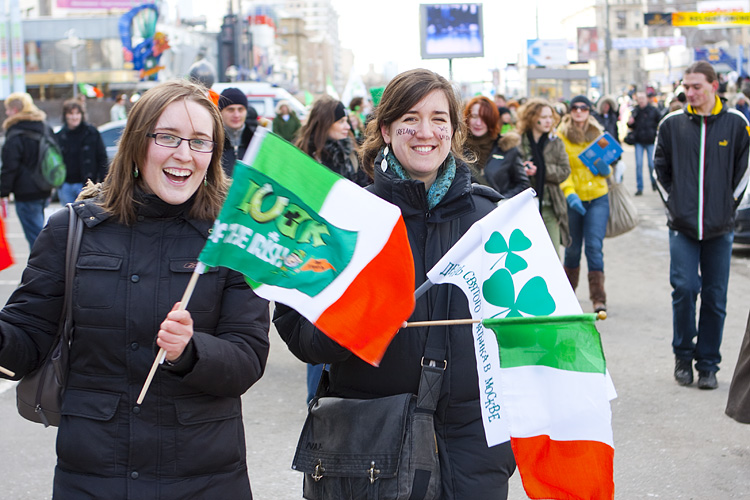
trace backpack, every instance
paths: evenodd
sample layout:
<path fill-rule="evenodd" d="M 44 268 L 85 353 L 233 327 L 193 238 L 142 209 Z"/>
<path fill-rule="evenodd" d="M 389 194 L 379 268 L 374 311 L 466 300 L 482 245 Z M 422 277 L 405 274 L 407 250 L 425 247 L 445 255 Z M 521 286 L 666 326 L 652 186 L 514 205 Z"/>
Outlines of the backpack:
<path fill-rule="evenodd" d="M 13 129 L 6 135 L 6 142 L 12 137 L 18 135 L 23 135 L 31 138 L 39 142 L 39 146 L 37 163 L 31 171 L 32 179 L 40 190 L 47 190 L 60 187 L 66 179 L 66 167 L 63 161 L 63 156 L 60 147 L 57 142 L 50 129 L 45 126 L 43 133 L 26 130 Z"/>

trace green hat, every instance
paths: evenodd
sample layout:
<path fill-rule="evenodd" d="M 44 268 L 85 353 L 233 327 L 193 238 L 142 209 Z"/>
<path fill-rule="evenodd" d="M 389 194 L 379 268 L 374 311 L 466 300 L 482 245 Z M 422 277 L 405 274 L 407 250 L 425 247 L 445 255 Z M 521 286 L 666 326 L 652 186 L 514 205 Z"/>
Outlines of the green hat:
<path fill-rule="evenodd" d="M 373 104 L 375 106 L 379 105 L 380 100 L 381 100 L 384 89 L 384 87 L 375 87 L 370 89 L 370 94 L 372 98 Z"/>

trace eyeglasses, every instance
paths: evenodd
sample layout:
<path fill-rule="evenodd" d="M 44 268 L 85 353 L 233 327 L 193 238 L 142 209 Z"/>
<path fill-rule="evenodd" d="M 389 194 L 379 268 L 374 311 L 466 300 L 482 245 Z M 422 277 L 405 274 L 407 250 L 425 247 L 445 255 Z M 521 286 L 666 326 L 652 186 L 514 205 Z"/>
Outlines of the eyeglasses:
<path fill-rule="evenodd" d="M 183 140 L 188 142 L 189 148 L 193 151 L 203 153 L 209 153 L 213 151 L 215 145 L 214 141 L 202 139 L 189 139 L 165 133 L 151 133 L 145 135 L 148 137 L 154 138 L 156 144 L 163 147 L 172 148 L 178 148 Z"/>
<path fill-rule="evenodd" d="M 587 112 L 591 109 L 587 106 L 583 105 L 575 105 L 571 107 L 571 111 L 578 111 L 583 112 Z"/>

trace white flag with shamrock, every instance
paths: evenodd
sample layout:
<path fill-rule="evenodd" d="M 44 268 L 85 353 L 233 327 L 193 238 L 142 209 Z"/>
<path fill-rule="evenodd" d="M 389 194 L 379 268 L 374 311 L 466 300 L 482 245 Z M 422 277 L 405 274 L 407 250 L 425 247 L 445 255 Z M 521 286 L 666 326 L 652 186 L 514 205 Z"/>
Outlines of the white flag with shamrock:
<path fill-rule="evenodd" d="M 428 280 L 434 284 L 451 283 L 460 287 L 467 296 L 472 317 L 476 319 L 515 317 L 570 315 L 582 313 L 580 305 L 568 281 L 540 214 L 534 190 L 527 190 L 501 203 L 499 207 L 474 224 L 464 235 L 428 273 Z M 492 446 L 509 440 L 510 436 L 507 423 L 501 414 L 500 387 L 501 376 L 497 341 L 494 333 L 479 323 L 473 325 L 473 330 L 483 421 L 488 445 Z"/>

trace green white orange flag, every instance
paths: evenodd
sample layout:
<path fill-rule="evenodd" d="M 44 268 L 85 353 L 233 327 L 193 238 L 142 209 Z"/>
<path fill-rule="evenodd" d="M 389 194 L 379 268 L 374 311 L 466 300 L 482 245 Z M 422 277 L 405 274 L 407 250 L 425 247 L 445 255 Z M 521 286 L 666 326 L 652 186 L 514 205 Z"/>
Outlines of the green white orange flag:
<path fill-rule="evenodd" d="M 433 268 L 427 275 L 430 283 L 452 283 L 462 289 L 468 299 L 472 318 L 481 320 L 496 319 L 527 318 L 531 320 L 582 314 L 580 305 L 566 277 L 555 248 L 550 239 L 540 215 L 534 191 L 530 189 L 500 203 L 499 207 L 473 225 Z M 513 423 L 519 414 L 509 414 L 522 408 L 517 404 L 508 406 L 506 391 L 510 389 L 505 380 L 506 372 L 501 362 L 504 353 L 495 336 L 483 323 L 474 324 L 473 331 L 482 415 L 487 442 L 490 447 L 508 441 L 514 434 Z M 603 394 L 600 404 L 607 410 L 602 415 L 602 426 L 611 430 L 611 415 L 608 402 L 616 396 L 609 374 L 605 371 L 594 376 L 603 391 L 587 396 L 588 385 L 570 386 L 575 394 L 598 398 Z M 522 456 L 517 462 L 523 478 L 533 476 L 535 470 L 542 466 L 537 460 L 527 461 L 528 456 Z M 554 416 L 555 400 L 542 397 L 538 403 L 550 405 L 547 410 Z M 542 496 L 533 498 L 590 498 L 586 497 Z M 559 426 L 572 425 L 570 421 L 559 421 Z M 555 333 L 556 327 L 548 327 L 545 331 Z M 554 385 L 562 378 L 544 382 Z M 551 456 L 547 460 L 567 459 Z M 611 458 L 608 477 L 611 483 Z M 532 412 L 537 410 L 538 405 L 529 407 Z"/>
<path fill-rule="evenodd" d="M 208 266 L 225 266 L 241 272 L 259 296 L 292 306 L 328 336 L 367 362 L 377 365 L 394 335 L 413 310 L 414 271 L 413 261 L 403 220 L 399 209 L 322 166 L 287 142 L 264 129 L 258 128 L 242 162 L 237 162 L 233 174 L 233 182 L 224 205 L 198 261 Z"/>
<path fill-rule="evenodd" d="M 614 498 L 613 465 L 614 453 L 608 380 L 606 374 L 606 365 L 599 334 L 594 325 L 595 314 L 584 315 L 490 319 L 482 323 L 494 331 L 500 347 L 500 388 L 502 412 L 508 424 L 511 443 L 527 495 L 534 499 L 586 500 Z"/>

